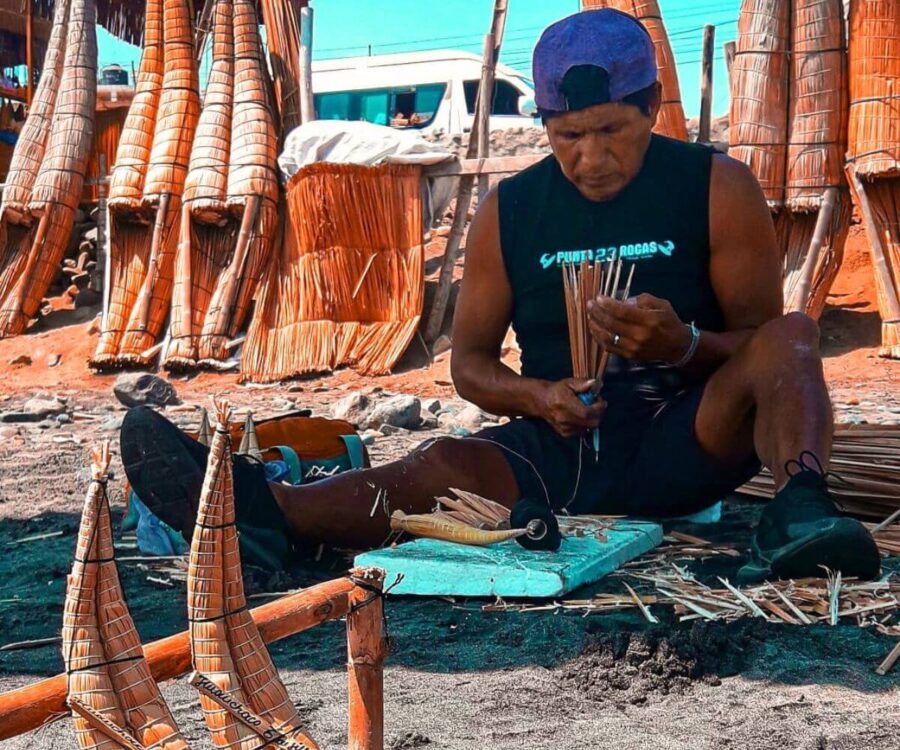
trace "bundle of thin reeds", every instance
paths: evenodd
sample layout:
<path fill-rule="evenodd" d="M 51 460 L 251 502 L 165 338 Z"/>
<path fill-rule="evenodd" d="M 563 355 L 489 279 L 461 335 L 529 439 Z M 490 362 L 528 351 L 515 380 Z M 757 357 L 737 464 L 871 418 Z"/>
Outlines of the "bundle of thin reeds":
<path fill-rule="evenodd" d="M 173 299 L 170 343 L 163 360 L 169 368 L 216 367 L 228 356 L 228 343 L 241 331 L 277 234 L 279 188 L 276 176 L 277 132 L 270 99 L 268 75 L 259 32 L 255 3 L 250 0 L 221 0 L 213 6 L 211 35 L 213 52 L 210 80 L 192 153 L 185 193 Z"/>
<path fill-rule="evenodd" d="M 82 191 L 93 132 L 96 85 L 97 52 L 95 31 L 96 11 L 94 0 L 70 0 L 64 22 L 61 13 L 55 16 L 58 31 L 64 27 L 65 48 L 55 95 L 46 94 L 35 115 L 39 119 L 29 139 L 21 144 L 23 155 L 17 168 L 16 187 L 10 195 L 12 202 L 0 210 L 6 230 L 0 255 L 0 338 L 20 334 L 38 310 L 42 300 L 57 273 L 67 244 Z M 58 46 L 51 46 L 47 57 L 56 58 L 60 52 Z M 56 74 L 58 62 L 51 58 L 51 80 Z M 29 186 L 36 159 L 39 165 Z"/>
<path fill-rule="evenodd" d="M 832 475 L 828 477 L 828 487 L 842 509 L 853 513 L 881 518 L 900 508 L 900 426 L 882 425 L 845 425 L 837 424 L 835 428 L 833 451 L 831 466 Z M 774 495 L 775 488 L 772 476 L 766 469 L 741 488 L 740 492 L 768 498 Z"/>
<path fill-rule="evenodd" d="M 582 0 L 582 8 L 586 10 L 607 7 L 622 11 L 635 17 L 644 25 L 653 41 L 655 47 L 659 78 L 662 88 L 662 101 L 655 132 L 684 141 L 688 140 L 687 126 L 682 104 L 676 63 L 659 5 L 658 0 Z"/>
<path fill-rule="evenodd" d="M 145 16 L 145 47 L 136 84 L 136 92 L 122 134 L 111 179 L 109 203 L 109 246 L 111 284 L 100 337 L 91 363 L 98 367 L 149 363 L 160 348 L 156 343 L 169 312 L 179 231 L 182 194 L 189 164 L 190 151 L 200 111 L 197 70 L 194 53 L 192 14 L 189 0 L 148 0 Z"/>
<path fill-rule="evenodd" d="M 63 655 L 67 676 L 67 700 L 73 711 L 78 746 L 86 750 L 101 748 L 165 748 L 169 750 L 186 750 L 188 745 L 181 735 L 145 660 L 139 637 L 127 607 L 116 569 L 106 486 L 110 454 L 108 444 L 93 452 L 92 475 L 83 511 L 73 567 L 68 582 L 62 631 Z"/>
<path fill-rule="evenodd" d="M 608 359 L 608 353 L 590 333 L 587 303 L 601 295 L 623 301 L 629 297 L 635 266 L 634 262 L 623 274 L 624 262 L 620 259 L 606 264 L 598 262 L 562 265 L 564 289 L 572 361 L 573 377 L 583 380 L 594 380 L 597 384 L 594 389 L 599 391 Z"/>
<path fill-rule="evenodd" d="M 300 97 L 300 29 L 298 25 L 299 9 L 307 5 L 307 0 L 260 0 L 266 33 L 266 40 L 273 74 L 275 97 L 279 107 L 282 131 L 284 135 L 302 124 Z"/>
<path fill-rule="evenodd" d="M 424 283 L 420 173 L 418 166 L 385 165 L 375 167 L 322 163 L 303 168 L 288 184 L 285 238 L 280 252 L 276 253 L 266 275 L 242 353 L 241 379 L 268 382 L 349 365 L 366 374 L 387 374 L 415 335 L 423 305 Z"/>
<path fill-rule="evenodd" d="M 214 402 L 218 422 L 211 446 L 191 548 L 187 588 L 191 652 L 195 674 L 191 682 L 201 691 L 200 700 L 206 722 L 216 747 L 246 750 L 261 747 L 266 741 L 282 740 L 292 747 L 316 748 L 316 744 L 302 732 L 300 718 L 272 663 L 270 656 L 246 605 L 235 521 L 229 417 L 230 409 L 226 403 Z"/>
<path fill-rule="evenodd" d="M 876 278 L 876 287 L 882 320 L 882 356 L 900 359 L 900 218 L 900 107 L 898 103 L 900 85 L 900 4 L 886 0 L 854 0 L 850 7 L 850 108 L 848 170 L 866 225 Z"/>
<path fill-rule="evenodd" d="M 784 206 L 788 119 L 790 19 L 790 0 L 742 0 L 736 50 L 732 73 L 732 89 L 730 123 L 730 155 L 746 163 L 758 179 L 771 209 L 778 210 Z"/>

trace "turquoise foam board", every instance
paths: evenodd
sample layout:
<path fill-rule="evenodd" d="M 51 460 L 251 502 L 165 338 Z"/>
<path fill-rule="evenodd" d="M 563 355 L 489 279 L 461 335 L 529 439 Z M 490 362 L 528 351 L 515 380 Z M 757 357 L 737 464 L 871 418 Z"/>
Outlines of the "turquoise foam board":
<path fill-rule="evenodd" d="M 396 595 L 549 598 L 561 596 L 581 586 L 598 581 L 627 562 L 659 545 L 664 532 L 658 523 L 619 520 L 614 527 L 605 531 L 606 541 L 601 541 L 592 536 L 565 536 L 558 552 L 526 550 L 514 540 L 487 547 L 477 547 L 430 539 L 421 539 L 361 554 L 355 558 L 355 565 L 384 568 L 387 586 L 402 574 L 402 579 L 391 591 Z"/>

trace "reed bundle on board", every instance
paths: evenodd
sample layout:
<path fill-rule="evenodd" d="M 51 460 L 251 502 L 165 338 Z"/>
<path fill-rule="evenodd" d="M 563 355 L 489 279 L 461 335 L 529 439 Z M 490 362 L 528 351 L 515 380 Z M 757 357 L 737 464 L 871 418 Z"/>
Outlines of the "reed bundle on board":
<path fill-rule="evenodd" d="M 287 209 L 284 243 L 269 266 L 241 357 L 241 380 L 269 382 L 349 365 L 366 374 L 387 374 L 415 336 L 422 310 L 424 290 L 424 262 L 420 170 L 415 166 L 385 165 L 374 167 L 320 163 L 303 168 L 286 187 Z"/>
<path fill-rule="evenodd" d="M 252 0 L 218 0 L 213 7 L 211 31 L 212 57 L 209 81 L 193 146 L 184 194 L 175 276 L 169 346 L 163 358 L 167 368 L 215 367 L 228 357 L 227 343 L 241 331 L 277 234 L 279 185 L 276 177 L 277 133 L 255 4 Z"/>
<path fill-rule="evenodd" d="M 688 141 L 688 132 L 681 97 L 676 62 L 662 16 L 658 0 L 582 0 L 582 9 L 587 10 L 608 7 L 630 14 L 642 22 L 654 43 L 659 79 L 662 86 L 661 106 L 655 132 L 684 141 Z"/>
<path fill-rule="evenodd" d="M 147 363 L 164 325 L 170 306 L 180 220 L 180 207 L 199 110 L 198 77 L 194 51 L 191 3 L 187 0 L 147 0 L 145 15 L 144 49 L 136 81 L 135 94 L 122 133 L 109 187 L 111 287 L 108 306 L 92 362 L 97 367 Z"/>
<path fill-rule="evenodd" d="M 51 36 L 45 60 L 45 73 L 38 86 L 34 103 L 14 152 L 7 184 L 0 207 L 0 329 L 0 338 L 20 334 L 40 308 L 41 301 L 57 273 L 68 242 L 82 190 L 92 138 L 96 95 L 97 48 L 95 31 L 96 11 L 94 0 L 70 0 L 56 5 Z"/>
<path fill-rule="evenodd" d="M 196 673 L 192 683 L 201 687 L 205 684 L 213 689 L 200 689 L 200 701 L 206 722 L 216 747 L 237 750 L 251 750 L 262 746 L 260 727 L 244 721 L 212 695 L 216 692 L 261 718 L 281 737 L 299 747 L 315 748 L 316 744 L 303 733 L 299 716 L 273 665 L 268 651 L 246 606 L 235 522 L 229 408 L 225 403 L 215 402 L 217 425 L 210 450 L 191 548 L 187 590 L 192 662 Z"/>
<path fill-rule="evenodd" d="M 106 484 L 110 456 L 108 444 L 93 453 L 92 476 L 84 506 L 72 570 L 68 580 L 62 632 L 63 656 L 68 677 L 67 701 L 73 710 L 77 745 L 84 750 L 98 750 L 102 748 L 164 748 L 168 750 L 186 750 L 188 745 L 181 735 L 145 660 L 139 637 L 126 604 L 116 569 Z"/>

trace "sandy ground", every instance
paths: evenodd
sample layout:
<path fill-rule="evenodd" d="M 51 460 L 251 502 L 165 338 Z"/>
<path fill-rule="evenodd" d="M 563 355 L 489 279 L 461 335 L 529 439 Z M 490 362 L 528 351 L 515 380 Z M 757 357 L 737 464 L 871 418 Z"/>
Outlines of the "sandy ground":
<path fill-rule="evenodd" d="M 477 602 L 388 598 L 387 609 L 392 648 L 386 671 L 386 746 L 393 748 L 550 748 L 599 747 L 701 750 L 707 748 L 900 750 L 900 670 L 881 678 L 873 670 L 893 645 L 887 638 L 851 626 L 800 628 L 745 621 L 728 626 L 680 623 L 661 610 L 662 626 L 650 627 L 632 613 L 584 617 L 576 613 L 488 613 Z M 37 392 L 65 396 L 84 418 L 54 430 L 24 426 L 18 435 L 0 441 L 0 550 L 0 643 L 58 635 L 64 593 L 86 481 L 86 447 L 116 432 L 104 426 L 122 412 L 111 396 L 111 376 L 92 375 L 84 364 L 96 338 L 88 333 L 92 312 L 62 310 L 26 336 L 0 342 L 0 411 L 12 409 Z M 900 422 L 900 364 L 876 358 L 880 324 L 870 296 L 871 272 L 855 227 L 846 262 L 822 321 L 826 373 L 840 421 Z M 344 371 L 327 378 L 267 388 L 239 387 L 233 374 L 173 380 L 185 405 L 167 411 L 174 420 L 192 421 L 211 392 L 225 393 L 235 404 L 265 416 L 296 405 L 326 415 L 332 403 L 350 391 L 376 388 L 453 399 L 446 354 L 423 368 L 424 352 L 414 344 L 397 374 L 372 381 Z M 322 748 L 346 745 L 346 689 L 344 623 L 331 623 L 272 646 L 277 666 Z M 148 566 L 133 562 L 119 565 L 127 598 L 145 643 L 186 627 L 183 583 L 170 586 L 148 583 Z M 319 563 L 309 560 L 287 574 L 272 577 L 247 569 L 248 593 L 257 594 L 308 585 L 341 574 L 351 559 L 344 551 L 327 551 Z M 0 653 L 0 691 L 20 686 L 61 670 L 57 647 Z M 211 748 L 192 689 L 181 679 L 164 686 L 164 692 L 193 748 Z M 720 526 L 686 529 L 711 539 L 726 539 L 745 549 L 759 504 L 733 499 Z M 60 721 L 33 733 L 0 743 L 2 750 L 75 747 L 69 721 Z M 374 462 L 393 460 L 433 433 L 406 432 L 376 442 L 371 451 Z M 742 559 L 692 564 L 698 576 L 733 575 Z M 9 544 L 32 534 L 63 533 L 31 544 Z M 600 590 L 621 590 L 621 581 L 612 578 L 595 587 Z M 33 364 L 8 364 L 25 353 Z M 121 507 L 121 492 L 112 494 L 114 512 Z"/>

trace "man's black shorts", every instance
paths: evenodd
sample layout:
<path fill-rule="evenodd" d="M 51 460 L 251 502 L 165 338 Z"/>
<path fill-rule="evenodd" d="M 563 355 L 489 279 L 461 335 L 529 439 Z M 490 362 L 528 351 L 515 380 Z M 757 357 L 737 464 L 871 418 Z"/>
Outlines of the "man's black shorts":
<path fill-rule="evenodd" d="M 524 418 L 481 431 L 473 437 L 490 441 L 500 446 L 517 480 L 521 497 L 549 498 L 552 508 L 572 514 L 600 513 L 656 517 L 670 517 L 691 514 L 712 505 L 754 476 L 760 469 L 759 461 L 754 456 L 741 463 L 728 465 L 710 456 L 699 444 L 694 433 L 694 422 L 703 392 L 703 384 L 684 390 L 662 403 L 649 403 L 634 399 L 610 399 L 599 429 L 599 453 L 595 453 L 592 434 L 588 433 L 580 438 L 562 438 L 543 420 Z"/>

